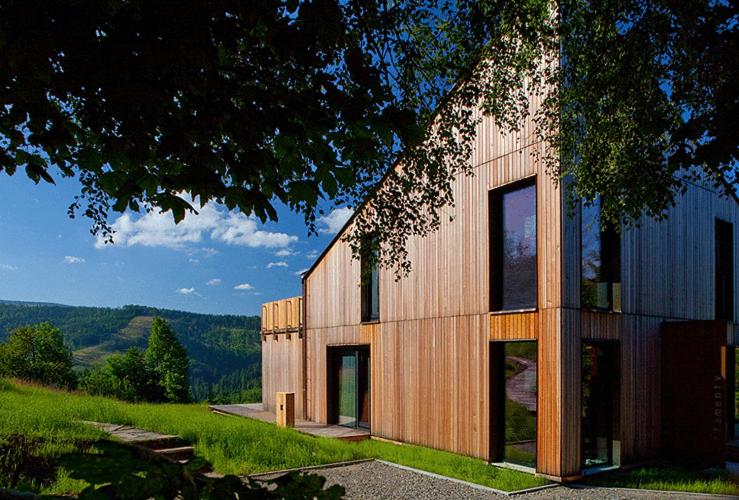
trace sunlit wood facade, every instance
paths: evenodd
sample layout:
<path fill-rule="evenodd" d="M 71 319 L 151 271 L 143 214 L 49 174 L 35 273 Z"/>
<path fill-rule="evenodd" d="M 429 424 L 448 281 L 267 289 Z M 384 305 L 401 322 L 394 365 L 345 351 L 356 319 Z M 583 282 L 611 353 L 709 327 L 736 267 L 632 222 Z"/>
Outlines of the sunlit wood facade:
<path fill-rule="evenodd" d="M 490 118 L 482 117 L 472 157 L 474 176 L 459 176 L 454 185 L 455 206 L 448 208 L 440 229 L 429 237 L 410 239 L 408 249 L 413 268 L 408 277 L 396 281 L 392 269 L 378 271 L 379 319 L 363 322 L 360 265 L 340 236 L 351 227 L 351 220 L 303 278 L 303 322 L 291 341 L 272 333 L 263 335 L 263 395 L 266 406 L 273 404 L 274 391 L 295 391 L 299 417 L 322 423 L 341 423 L 333 413 L 342 402 L 332 402 L 346 372 L 334 368 L 340 362 L 362 374 L 362 356 L 368 356 L 366 392 L 358 396 L 356 420 L 368 426 L 374 436 L 447 450 L 492 461 L 504 460 L 494 442 L 502 442 L 503 418 L 513 418 L 498 409 L 501 393 L 516 388 L 496 383 L 500 346 L 528 340 L 535 349 L 533 370 L 519 357 L 509 357 L 535 377 L 535 400 L 522 403 L 535 422 L 536 436 L 528 450 L 535 458 L 531 465 L 538 473 L 561 480 L 578 476 L 604 452 L 611 465 L 634 463 L 656 457 L 661 453 L 660 330 L 665 321 L 716 320 L 716 220 L 732 224 L 731 253 L 739 247 L 739 205 L 733 197 L 721 196 L 713 186 L 690 184 L 664 222 L 644 219 L 639 227 L 625 228 L 618 239 L 616 287 L 596 282 L 594 293 L 609 297 L 611 308 L 598 310 L 583 305 L 583 223 L 581 211 L 568 212 L 561 183 L 554 182 L 533 153 L 542 148 L 529 121 L 516 133 L 502 134 Z M 518 310 L 496 310 L 500 285 L 495 268 L 508 254 L 496 257 L 496 225 L 509 223 L 503 216 L 497 223 L 498 194 L 522 192 L 520 186 L 533 188 L 535 221 L 530 214 L 519 221 L 522 238 L 535 243 L 534 303 Z M 599 437 L 598 424 L 588 428 L 583 417 L 598 404 L 583 383 L 604 391 L 603 381 L 583 355 L 610 355 L 616 389 L 608 410 L 613 417 L 608 444 Z M 729 346 L 738 332 L 739 302 L 733 299 L 730 318 L 724 318 Z M 733 258 L 731 284 L 739 291 L 739 273 Z M 516 287 L 516 276 L 501 286 Z"/>

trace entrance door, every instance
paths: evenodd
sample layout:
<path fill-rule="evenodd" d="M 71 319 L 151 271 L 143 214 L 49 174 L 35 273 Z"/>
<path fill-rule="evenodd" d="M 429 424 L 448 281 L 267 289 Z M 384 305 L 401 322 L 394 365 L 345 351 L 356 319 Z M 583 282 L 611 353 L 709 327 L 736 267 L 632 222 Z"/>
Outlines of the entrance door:
<path fill-rule="evenodd" d="M 619 464 L 620 424 L 620 351 L 618 342 L 598 341 L 582 341 L 582 424 L 582 451 L 584 467 L 592 467 Z"/>
<path fill-rule="evenodd" d="M 491 460 L 505 462 L 535 468 L 537 448 L 537 421 L 538 369 L 537 343 L 533 341 L 513 341 L 509 342 L 492 342 L 490 350 L 491 398 Z"/>
<path fill-rule="evenodd" d="M 331 422 L 350 427 L 370 427 L 370 358 L 369 347 L 337 347 L 329 349 L 329 413 Z"/>

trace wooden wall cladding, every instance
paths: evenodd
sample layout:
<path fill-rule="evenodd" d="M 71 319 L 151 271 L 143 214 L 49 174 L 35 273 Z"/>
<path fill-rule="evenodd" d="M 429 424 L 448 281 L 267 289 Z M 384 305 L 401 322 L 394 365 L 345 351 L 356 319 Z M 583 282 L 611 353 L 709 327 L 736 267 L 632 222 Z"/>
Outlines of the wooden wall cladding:
<path fill-rule="evenodd" d="M 303 309 L 303 300 L 301 296 L 287 298 L 262 304 L 261 311 L 261 327 L 262 333 L 266 333 L 279 332 L 291 330 L 297 331 L 302 325 Z"/>
<path fill-rule="evenodd" d="M 715 219 L 720 218 L 734 225 L 734 250 L 739 252 L 739 204 L 732 198 L 720 196 L 710 188 L 686 182 L 686 193 L 677 196 L 677 205 L 669 209 L 666 220 L 656 221 L 645 216 L 637 227 L 624 228 L 621 245 L 622 265 L 622 307 L 624 313 L 660 317 L 667 319 L 710 320 L 714 318 L 715 309 L 714 278 L 715 252 Z M 568 307 L 580 307 L 580 216 L 577 210 L 574 217 L 564 217 L 563 268 L 563 303 Z M 739 290 L 739 271 L 734 271 L 735 290 Z M 734 318 L 739 318 L 739 300 L 735 300 Z"/>
<path fill-rule="evenodd" d="M 539 352 L 538 471 L 561 478 L 581 472 L 580 410 L 581 339 L 621 341 L 621 461 L 625 464 L 653 458 L 660 452 L 660 358 L 659 327 L 665 319 L 713 319 L 714 218 L 719 217 L 734 224 L 734 249 L 739 249 L 739 209 L 734 199 L 720 198 L 706 186 L 690 185 L 663 223 L 645 219 L 639 227 L 625 229 L 622 239 L 622 315 L 580 310 L 580 220 L 578 210 L 568 216 L 563 192 L 570 179 L 555 183 L 536 156 L 544 153 L 528 120 L 517 133 L 502 134 L 489 117 L 480 122 L 471 160 L 474 176 L 459 175 L 452 186 L 456 205 L 444 209 L 439 230 L 425 238 L 409 238 L 407 251 L 414 270 L 397 282 L 392 269 L 380 271 L 380 324 L 360 325 L 360 269 L 347 244 L 338 239 L 305 279 L 307 301 L 306 340 L 307 414 L 310 419 L 326 423 L 326 348 L 331 345 L 363 344 L 371 346 L 372 434 L 485 458 L 489 455 L 489 341 L 537 339 Z M 488 191 L 525 178 L 537 179 L 538 307 L 537 312 L 498 315 L 489 313 Z M 735 290 L 739 291 L 739 272 L 735 272 Z M 739 318 L 739 300 L 735 300 L 735 318 Z M 539 103 L 532 97 L 532 112 Z M 739 322 L 733 327 L 739 337 Z"/>
<path fill-rule="evenodd" d="M 538 312 L 527 312 L 529 313 L 507 314 L 490 314 L 489 318 L 490 330 L 489 338 L 491 341 L 520 340 L 533 340 L 539 338 L 539 325 Z"/>
<path fill-rule="evenodd" d="M 538 159 L 544 152 L 534 133 L 533 122 L 527 121 L 518 132 L 503 135 L 490 118 L 481 118 L 472 156 L 473 175 L 459 175 L 453 183 L 455 205 L 443 209 L 439 230 L 424 238 L 410 238 L 408 245 L 409 258 L 414 268 L 408 276 L 396 282 L 392 268 L 380 271 L 380 318 L 382 322 L 484 314 L 489 311 L 489 296 L 488 191 L 525 178 L 536 177 L 538 230 L 539 276 L 549 276 L 539 282 L 539 307 L 556 307 L 559 303 L 559 283 L 561 226 L 560 207 L 561 194 L 558 184 L 546 173 L 543 165 Z M 310 329 L 356 324 L 360 323 L 360 275 L 358 262 L 353 260 L 348 245 L 339 238 L 306 278 Z M 538 97 L 531 97 L 532 112 L 538 105 Z"/>
<path fill-rule="evenodd" d="M 455 206 L 445 208 L 439 230 L 425 238 L 411 238 L 407 246 L 413 269 L 408 277 L 396 281 L 392 270 L 380 270 L 380 324 L 360 325 L 359 267 L 347 244 L 338 239 L 305 280 L 307 303 L 307 410 L 309 419 L 326 423 L 326 348 L 335 344 L 371 344 L 372 434 L 387 438 L 409 442 L 489 459 L 489 341 L 494 340 L 529 340 L 539 338 L 546 327 L 548 342 L 556 346 L 556 355 L 540 350 L 541 356 L 550 356 L 551 377 L 541 380 L 541 390 L 556 398 L 562 391 L 564 373 L 556 363 L 562 358 L 560 299 L 561 199 L 560 187 L 546 173 L 537 158 L 543 151 L 536 141 L 532 123 L 527 122 L 519 132 L 502 135 L 488 117 L 481 120 L 472 158 L 474 176 L 460 175 L 453 184 Z M 489 309 L 488 191 L 525 178 L 535 178 L 537 186 L 538 294 L 539 312 L 491 315 Z M 548 398 L 544 404 L 553 420 L 540 435 L 540 451 L 550 457 L 552 474 L 557 473 L 562 461 L 559 441 L 564 421 L 560 402 Z"/>
<path fill-rule="evenodd" d="M 333 245 L 316 268 L 312 271 L 306 283 L 308 299 L 307 306 L 308 328 L 321 328 L 359 324 L 361 320 L 361 279 L 359 262 L 352 258 L 351 250 L 346 243 L 339 241 Z"/>
<path fill-rule="evenodd" d="M 726 344 L 726 323 L 720 321 L 702 322 L 666 322 L 661 327 L 661 354 L 665 364 L 661 364 L 662 392 L 662 405 L 668 412 L 662 422 L 662 445 L 665 453 L 672 459 L 692 466 L 709 467 L 724 467 L 727 436 L 726 402 L 734 403 L 733 382 L 730 387 L 731 397 L 727 399 Z"/>
<path fill-rule="evenodd" d="M 624 315 L 621 347 L 622 351 L 621 363 L 622 377 L 621 387 L 622 423 L 622 463 L 631 463 L 651 459 L 660 454 L 660 420 L 661 416 L 660 393 L 661 387 L 659 376 L 661 363 L 660 348 L 660 332 L 661 318 L 644 316 Z"/>
<path fill-rule="evenodd" d="M 295 411 L 297 417 L 302 418 L 303 412 L 303 378 L 304 374 L 303 359 L 303 339 L 296 333 L 282 333 L 264 335 L 261 345 L 262 349 L 262 401 L 266 410 L 275 411 L 275 392 L 295 392 Z"/>
<path fill-rule="evenodd" d="M 308 328 L 305 335 L 306 347 L 306 384 L 307 388 L 306 401 L 306 417 L 310 420 L 322 423 L 327 423 L 327 346 L 366 344 L 371 342 L 362 342 L 361 330 L 359 325 L 349 325 L 336 327 L 318 328 Z M 375 390 L 373 385 L 370 393 L 374 394 Z M 374 412 L 374 398 L 371 405 Z M 314 301 L 311 297 L 309 304 Z"/>
<path fill-rule="evenodd" d="M 485 315 L 475 316 L 440 318 L 383 324 L 372 345 L 372 433 L 380 436 L 447 450 L 486 459 L 489 451 L 488 432 L 488 327 Z"/>

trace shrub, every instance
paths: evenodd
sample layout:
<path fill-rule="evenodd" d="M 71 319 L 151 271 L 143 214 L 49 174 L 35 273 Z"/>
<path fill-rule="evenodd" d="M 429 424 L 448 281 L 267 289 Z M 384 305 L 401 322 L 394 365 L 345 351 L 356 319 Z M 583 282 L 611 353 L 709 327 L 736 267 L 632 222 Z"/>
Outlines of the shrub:
<path fill-rule="evenodd" d="M 128 350 L 123 355 L 115 354 L 106 358 L 104 364 L 83 373 L 80 383 L 81 388 L 90 394 L 113 397 L 126 401 L 139 402 L 159 402 L 165 400 L 165 394 L 161 385 L 159 374 L 146 361 L 143 351 L 134 347 Z"/>
<path fill-rule="evenodd" d="M 71 351 L 64 345 L 64 340 L 61 332 L 50 323 L 40 323 L 35 325 L 23 326 L 13 329 L 10 333 L 8 340 L 0 345 L 0 376 L 7 376 L 59 387 L 72 388 L 76 387 L 76 377 L 72 369 L 73 364 Z"/>

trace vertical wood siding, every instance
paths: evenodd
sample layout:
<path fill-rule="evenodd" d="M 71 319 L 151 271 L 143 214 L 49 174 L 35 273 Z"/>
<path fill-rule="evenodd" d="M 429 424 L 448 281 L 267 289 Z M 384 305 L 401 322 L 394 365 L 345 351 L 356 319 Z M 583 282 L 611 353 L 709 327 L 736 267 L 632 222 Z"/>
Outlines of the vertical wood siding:
<path fill-rule="evenodd" d="M 455 205 L 444 209 L 440 229 L 426 238 L 411 238 L 407 246 L 413 269 L 408 277 L 396 281 L 392 270 L 380 271 L 380 322 L 370 325 L 360 325 L 360 269 L 347 244 L 338 239 L 306 277 L 306 348 L 307 417 L 326 423 L 326 354 L 328 346 L 348 344 L 371 345 L 371 425 L 373 434 L 489 459 L 489 341 L 537 339 L 539 352 L 538 471 L 560 477 L 579 473 L 581 465 L 580 407 L 581 339 L 619 340 L 621 348 L 621 463 L 651 458 L 659 451 L 659 324 L 666 319 L 713 319 L 714 217 L 720 217 L 734 223 L 735 250 L 739 248 L 739 213 L 735 200 L 720 198 L 708 188 L 690 185 L 663 223 L 645 219 L 639 227 L 626 229 L 622 236 L 623 314 L 580 311 L 580 211 L 568 215 L 562 185 L 553 181 L 532 153 L 542 153 L 530 120 L 517 133 L 501 134 L 489 117 L 481 120 L 471 159 L 474 175 L 458 177 L 453 185 Z M 537 179 L 538 311 L 512 314 L 490 314 L 488 210 L 488 191 L 525 178 Z M 735 272 L 735 290 L 739 293 L 739 272 Z M 739 301 L 735 301 L 735 317 L 739 319 Z M 539 105 L 532 97 L 532 111 Z"/>
<path fill-rule="evenodd" d="M 270 334 L 263 336 L 262 345 L 262 401 L 266 410 L 275 411 L 275 392 L 293 392 L 295 396 L 295 407 L 296 415 L 302 417 L 303 413 L 303 397 L 302 399 L 304 369 L 302 352 L 304 340 L 296 333 L 288 334 Z"/>
<path fill-rule="evenodd" d="M 621 241 L 622 297 L 623 313 L 609 313 L 580 310 L 580 241 L 581 224 L 579 210 L 564 218 L 562 302 L 567 311 L 563 335 L 578 325 L 582 339 L 620 341 L 621 354 L 621 462 L 627 464 L 655 458 L 660 452 L 660 326 L 663 321 L 714 319 L 715 218 L 720 218 L 734 224 L 734 251 L 739 250 L 739 206 L 734 199 L 720 196 L 710 186 L 691 183 L 668 212 L 666 220 L 658 221 L 644 217 L 637 226 L 624 228 Z M 580 362 L 579 355 L 571 367 L 571 378 L 579 377 Z M 735 322 L 739 315 L 739 301 L 735 298 Z M 739 271 L 734 270 L 735 288 L 739 283 Z M 580 402 L 577 398 L 575 404 L 579 412 Z"/>

